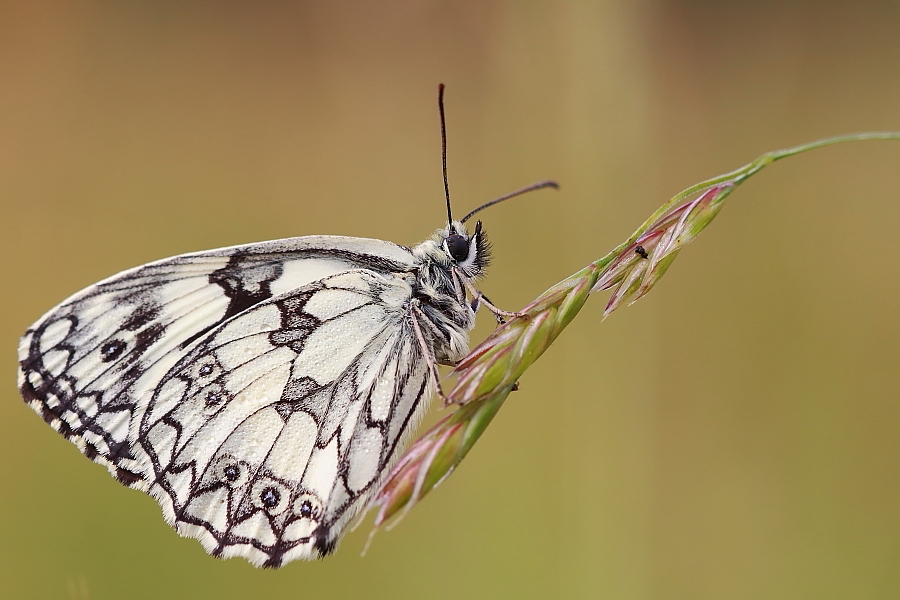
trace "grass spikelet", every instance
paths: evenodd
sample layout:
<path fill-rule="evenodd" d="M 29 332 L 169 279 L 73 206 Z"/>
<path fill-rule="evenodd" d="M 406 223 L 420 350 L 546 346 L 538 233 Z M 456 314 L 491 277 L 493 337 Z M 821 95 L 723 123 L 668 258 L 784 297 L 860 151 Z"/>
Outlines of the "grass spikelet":
<path fill-rule="evenodd" d="M 603 313 L 604 318 L 624 304 L 631 304 L 647 294 L 660 280 L 683 247 L 694 240 L 712 221 L 721 209 L 725 199 L 741 183 L 772 162 L 820 147 L 850 141 L 900 139 L 900 132 L 875 132 L 833 137 L 786 149 L 766 153 L 741 168 L 689 187 L 672 198 L 651 215 L 629 238 L 608 254 L 551 287 L 519 312 L 517 316 L 499 327 L 471 352 L 453 371 L 456 381 L 446 397 L 458 407 L 415 441 L 383 480 L 367 508 L 377 508 L 374 533 L 387 521 L 400 518 L 449 475 L 463 459 L 484 431 L 528 367 L 543 354 L 578 313 L 592 292 L 612 289 Z"/>

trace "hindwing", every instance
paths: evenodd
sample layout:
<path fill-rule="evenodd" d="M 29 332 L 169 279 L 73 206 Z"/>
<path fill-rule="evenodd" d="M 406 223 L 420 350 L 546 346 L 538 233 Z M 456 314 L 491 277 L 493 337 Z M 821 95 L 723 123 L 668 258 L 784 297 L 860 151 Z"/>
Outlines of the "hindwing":
<path fill-rule="evenodd" d="M 162 378 L 142 419 L 137 436 L 141 453 L 149 459 L 155 479 L 149 491 L 162 503 L 165 516 L 181 533 L 199 538 L 209 552 L 223 556 L 244 555 L 257 564 L 275 566 L 294 558 L 309 558 L 330 552 L 393 458 L 404 434 L 423 411 L 428 385 L 428 367 L 409 327 L 409 284 L 367 271 L 352 271 L 324 279 L 257 305 L 206 336 Z"/>

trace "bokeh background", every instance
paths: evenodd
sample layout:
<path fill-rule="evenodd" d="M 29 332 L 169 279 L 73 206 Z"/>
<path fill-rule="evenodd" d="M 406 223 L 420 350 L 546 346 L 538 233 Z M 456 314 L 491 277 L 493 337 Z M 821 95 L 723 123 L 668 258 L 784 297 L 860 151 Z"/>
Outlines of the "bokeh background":
<path fill-rule="evenodd" d="M 122 487 L 42 423 L 19 399 L 14 382 L 16 338 L 34 319 L 72 292 L 121 269 L 181 252 L 295 235 L 330 233 L 417 243 L 443 222 L 436 85 L 447 83 L 450 185 L 458 213 L 539 178 L 557 178 L 563 189 L 526 196 L 483 214 L 497 254 L 483 289 L 498 305 L 515 310 L 557 280 L 613 248 L 665 199 L 694 182 L 737 167 L 764 151 L 843 132 L 900 128 L 900 4 L 896 1 L 802 1 L 626 0 L 535 2 L 396 0 L 381 2 L 122 2 L 0 2 L 0 167 L 3 382 L 0 399 L 0 598 L 574 598 L 900 598 L 900 263 L 895 244 L 900 220 L 900 142 L 870 142 L 829 148 L 778 163 L 738 189 L 713 225 L 678 260 L 651 296 L 602 322 L 599 296 L 528 375 L 461 468 L 394 530 L 380 534 L 362 559 L 368 521 L 328 560 L 261 572 L 241 560 L 217 561 L 167 528 L 153 499 Z M 483 317 L 476 338 L 491 327 Z"/>

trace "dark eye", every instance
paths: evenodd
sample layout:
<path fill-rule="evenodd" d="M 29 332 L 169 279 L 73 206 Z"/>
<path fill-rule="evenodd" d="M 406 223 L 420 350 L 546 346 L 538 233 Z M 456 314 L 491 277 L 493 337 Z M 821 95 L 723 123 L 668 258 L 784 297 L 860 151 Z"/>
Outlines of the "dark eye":
<path fill-rule="evenodd" d="M 469 245 L 468 241 L 464 236 L 457 234 L 452 234 L 447 237 L 445 241 L 447 249 L 453 259 L 458 262 L 463 262 L 468 258 L 469 250 Z"/>

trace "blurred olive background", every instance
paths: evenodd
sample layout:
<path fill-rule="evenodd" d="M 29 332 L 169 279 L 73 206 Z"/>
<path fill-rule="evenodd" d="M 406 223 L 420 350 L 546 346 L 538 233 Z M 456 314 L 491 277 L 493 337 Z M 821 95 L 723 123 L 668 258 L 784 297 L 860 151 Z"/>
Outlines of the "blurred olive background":
<path fill-rule="evenodd" d="M 482 288 L 499 306 L 515 309 L 564 276 L 611 249 L 668 197 L 695 182 L 742 165 L 764 151 L 853 130 L 900 129 L 900 2 L 691 0 L 512 2 L 397 0 L 383 2 L 74 2 L 0 3 L 0 176 L 4 384 L 0 393 L 0 598 L 736 598 L 900 598 L 900 333 L 897 232 L 900 221 L 900 142 L 868 142 L 824 149 L 777 164 L 742 186 L 710 228 L 684 252 L 651 296 L 601 322 L 603 299 L 598 296 L 527 376 L 460 470 L 394 529 L 380 534 L 361 559 L 370 521 L 348 536 L 335 556 L 274 571 L 255 570 L 242 560 L 217 561 L 165 526 L 155 500 L 121 486 L 40 421 L 18 398 L 13 376 L 17 338 L 32 321 L 71 293 L 119 270 L 176 253 L 287 236 L 330 233 L 417 243 L 444 222 L 435 86 L 447 83 L 450 186 L 457 213 L 537 179 L 556 177 L 563 189 L 532 194 L 483 213 L 497 256 Z M 484 314 L 475 338 L 490 330 Z"/>

